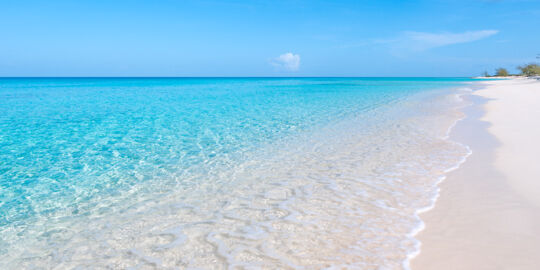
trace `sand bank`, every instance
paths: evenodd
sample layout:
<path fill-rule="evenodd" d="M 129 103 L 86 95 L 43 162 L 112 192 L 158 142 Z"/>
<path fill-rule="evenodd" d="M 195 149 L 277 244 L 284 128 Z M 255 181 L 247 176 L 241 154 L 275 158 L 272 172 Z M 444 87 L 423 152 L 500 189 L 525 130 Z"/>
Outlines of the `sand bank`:
<path fill-rule="evenodd" d="M 451 134 L 452 139 L 469 145 L 473 153 L 459 169 L 450 173 L 445 181 L 440 185 L 441 193 L 434 209 L 421 215 L 426 224 L 426 229 L 416 236 L 422 243 L 421 252 L 411 263 L 411 269 L 540 269 L 540 81 L 521 79 L 507 80 L 481 82 L 486 87 L 467 97 L 475 104 L 464 110 L 468 117 L 456 125 Z"/>

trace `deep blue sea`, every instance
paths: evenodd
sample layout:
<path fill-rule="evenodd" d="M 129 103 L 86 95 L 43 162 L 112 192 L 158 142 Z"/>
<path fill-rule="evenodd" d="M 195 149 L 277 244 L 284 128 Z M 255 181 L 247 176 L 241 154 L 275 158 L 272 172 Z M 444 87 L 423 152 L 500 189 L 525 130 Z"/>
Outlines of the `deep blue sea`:
<path fill-rule="evenodd" d="M 467 92 L 471 80 L 464 78 L 0 78 L 0 269 L 272 269 L 317 268 L 392 269 L 406 267 L 406 259 L 419 248 L 412 234 L 421 224 L 416 214 L 418 210 L 430 206 L 438 191 L 436 185 L 446 170 L 459 164 L 468 153 L 466 146 L 447 140 L 448 129 L 463 116 L 459 110 L 466 102 L 459 96 Z"/>

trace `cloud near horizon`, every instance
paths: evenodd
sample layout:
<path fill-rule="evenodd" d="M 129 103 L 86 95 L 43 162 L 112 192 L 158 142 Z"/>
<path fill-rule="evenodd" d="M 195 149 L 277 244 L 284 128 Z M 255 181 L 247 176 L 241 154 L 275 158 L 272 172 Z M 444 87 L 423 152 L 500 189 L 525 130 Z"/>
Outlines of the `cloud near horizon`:
<path fill-rule="evenodd" d="M 271 61 L 271 64 L 276 67 L 282 70 L 289 71 L 298 71 L 300 66 L 300 55 L 291 53 L 292 52 L 288 52 L 279 56 Z"/>
<path fill-rule="evenodd" d="M 483 39 L 494 35 L 498 33 L 498 30 L 482 30 L 480 31 L 468 31 L 461 33 L 451 33 L 447 32 L 439 33 L 433 33 L 419 32 L 409 31 L 403 32 L 404 43 L 411 45 L 413 49 L 420 50 L 424 50 L 439 47 L 456 44 L 465 43 L 471 42 Z"/>
<path fill-rule="evenodd" d="M 472 42 L 484 39 L 500 33 L 498 30 L 480 30 L 478 31 L 468 31 L 459 33 L 447 32 L 434 32 L 402 31 L 395 38 L 381 39 L 374 39 L 362 40 L 356 43 L 342 44 L 337 48 L 373 47 L 383 47 L 390 50 L 388 51 L 397 56 L 404 56 L 412 53 L 425 51 L 430 49 L 452 45 Z"/>
<path fill-rule="evenodd" d="M 435 48 L 457 44 L 467 43 L 487 38 L 496 34 L 500 31 L 497 30 L 482 30 L 478 31 L 468 31 L 460 33 L 442 32 L 436 33 L 409 31 L 402 32 L 396 39 L 378 40 L 374 43 L 382 44 L 386 44 L 395 55 L 400 55 L 407 54 L 407 52 L 420 52 Z"/>

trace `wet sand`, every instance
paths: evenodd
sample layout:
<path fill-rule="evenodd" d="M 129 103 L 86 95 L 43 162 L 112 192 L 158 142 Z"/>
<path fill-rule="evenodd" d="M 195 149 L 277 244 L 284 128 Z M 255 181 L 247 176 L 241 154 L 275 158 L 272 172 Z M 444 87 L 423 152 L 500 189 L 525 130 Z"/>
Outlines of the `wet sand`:
<path fill-rule="evenodd" d="M 459 122 L 451 132 L 451 139 L 468 145 L 473 153 L 459 169 L 449 173 L 447 179 L 440 184 L 441 192 L 434 209 L 421 215 L 426 224 L 426 228 L 416 236 L 422 242 L 421 253 L 411 261 L 411 269 L 540 269 L 540 81 L 520 79 L 481 82 L 485 88 L 476 91 L 468 97 L 474 104 L 464 110 L 468 117 Z"/>

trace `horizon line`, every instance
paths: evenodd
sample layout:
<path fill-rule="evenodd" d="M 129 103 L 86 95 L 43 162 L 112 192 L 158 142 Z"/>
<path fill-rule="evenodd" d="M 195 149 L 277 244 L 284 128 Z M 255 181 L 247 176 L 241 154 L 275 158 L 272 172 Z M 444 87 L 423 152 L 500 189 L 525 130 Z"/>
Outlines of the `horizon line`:
<path fill-rule="evenodd" d="M 115 78 L 119 79 L 126 78 L 126 79 L 133 78 L 164 78 L 179 79 L 186 78 L 184 79 L 211 78 L 224 78 L 222 79 L 231 78 L 231 79 L 238 78 L 474 78 L 480 76 L 0 76 L 0 79 L 10 79 L 33 78 L 41 79 L 54 78 L 67 78 L 65 79 L 74 78 L 82 78 L 80 79 L 89 78 L 87 79 L 96 78 Z"/>

